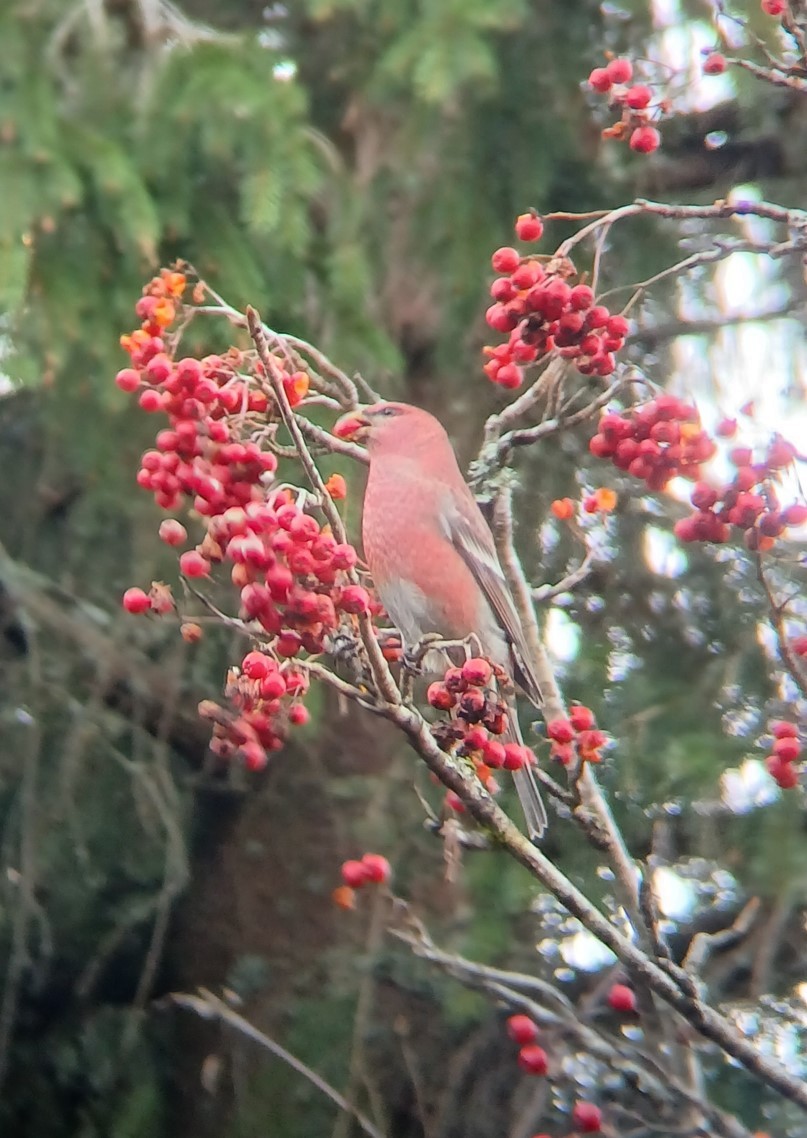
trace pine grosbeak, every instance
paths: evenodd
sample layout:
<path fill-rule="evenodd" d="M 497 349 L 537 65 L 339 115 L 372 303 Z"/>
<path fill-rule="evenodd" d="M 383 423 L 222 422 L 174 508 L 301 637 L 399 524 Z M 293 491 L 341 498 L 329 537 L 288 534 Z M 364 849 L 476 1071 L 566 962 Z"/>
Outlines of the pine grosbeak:
<path fill-rule="evenodd" d="M 336 436 L 366 442 L 371 466 L 364 501 L 362 530 L 365 555 L 378 593 L 406 648 L 412 650 L 427 634 L 436 633 L 448 641 L 476 637 L 483 654 L 506 671 L 536 707 L 542 705 L 540 687 L 489 526 L 463 478 L 446 431 L 432 415 L 408 404 L 384 402 L 343 415 L 334 428 Z M 530 768 L 513 772 L 531 838 L 540 837 L 546 825 L 545 810 Z M 515 706 L 511 705 L 507 739 L 522 741 Z"/>

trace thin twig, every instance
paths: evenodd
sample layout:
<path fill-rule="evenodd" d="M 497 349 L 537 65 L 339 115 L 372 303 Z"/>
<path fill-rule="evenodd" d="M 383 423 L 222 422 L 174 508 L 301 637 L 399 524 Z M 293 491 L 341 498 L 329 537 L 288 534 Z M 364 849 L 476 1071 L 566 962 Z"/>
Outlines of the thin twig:
<path fill-rule="evenodd" d="M 802 695 L 807 699 L 807 676 L 798 661 L 792 649 L 785 624 L 783 607 L 776 599 L 769 582 L 765 574 L 762 555 L 758 552 L 756 556 L 757 579 L 762 587 L 769 605 L 771 623 L 776 634 L 779 654 L 786 669 Z"/>
<path fill-rule="evenodd" d="M 269 1051 L 306 1079 L 332 1101 L 344 1113 L 353 1117 L 369 1138 L 386 1138 L 383 1134 L 367 1117 L 317 1073 L 270 1037 L 261 1031 L 207 989 L 200 988 L 197 995 L 181 993 L 172 994 L 168 997 L 175 1005 L 188 1009 L 205 1018 L 218 1018 Z"/>

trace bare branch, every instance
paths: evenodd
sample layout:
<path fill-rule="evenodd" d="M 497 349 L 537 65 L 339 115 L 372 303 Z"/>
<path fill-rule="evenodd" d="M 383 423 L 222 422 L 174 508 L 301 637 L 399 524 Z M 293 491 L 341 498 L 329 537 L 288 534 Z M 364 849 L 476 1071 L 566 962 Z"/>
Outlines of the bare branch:
<path fill-rule="evenodd" d="M 206 1019 L 215 1018 L 223 1022 L 269 1051 L 310 1082 L 346 1114 L 352 1116 L 369 1138 L 385 1138 L 381 1131 L 357 1108 L 312 1069 L 270 1037 L 257 1028 L 223 1001 L 207 989 L 200 988 L 197 995 L 176 993 L 167 997 L 176 1005 L 192 1011 Z"/>
<path fill-rule="evenodd" d="M 784 606 L 777 601 L 764 570 L 762 554 L 756 553 L 757 578 L 766 596 L 769 607 L 771 624 L 776 634 L 780 659 L 802 695 L 807 699 L 807 675 L 792 649 L 785 624 L 784 615 Z"/>
<path fill-rule="evenodd" d="M 796 315 L 802 306 L 790 302 L 774 308 L 750 313 L 718 315 L 714 317 L 692 320 L 671 321 L 659 324 L 640 327 L 628 337 L 626 342 L 630 344 L 641 344 L 643 348 L 650 349 L 681 336 L 705 335 L 731 327 L 753 323 L 760 323 L 782 319 Z"/>
<path fill-rule="evenodd" d="M 726 61 L 744 70 L 758 78 L 774 86 L 789 88 L 802 93 L 807 93 L 807 80 L 776 68 L 771 67 L 767 68 L 746 59 L 738 58 L 730 58 Z"/>

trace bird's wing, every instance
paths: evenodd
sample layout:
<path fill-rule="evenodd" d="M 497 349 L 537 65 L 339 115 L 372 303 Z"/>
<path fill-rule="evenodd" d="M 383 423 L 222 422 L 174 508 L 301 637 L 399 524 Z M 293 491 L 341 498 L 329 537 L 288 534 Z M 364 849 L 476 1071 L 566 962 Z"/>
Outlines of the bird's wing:
<path fill-rule="evenodd" d="M 538 678 L 510 590 L 497 555 L 492 535 L 478 506 L 469 492 L 469 503 L 474 509 L 465 511 L 455 506 L 444 512 L 446 534 L 477 581 L 509 643 L 513 658 L 515 673 L 513 677 L 533 704 L 539 708 L 544 702 Z"/>

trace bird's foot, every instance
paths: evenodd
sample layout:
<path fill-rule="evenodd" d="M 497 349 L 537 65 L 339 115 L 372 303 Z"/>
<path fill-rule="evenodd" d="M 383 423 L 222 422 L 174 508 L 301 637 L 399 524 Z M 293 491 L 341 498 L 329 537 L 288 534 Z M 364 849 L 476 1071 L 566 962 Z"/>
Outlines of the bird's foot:
<path fill-rule="evenodd" d="M 427 633 L 413 647 L 404 649 L 402 656 L 402 662 L 404 670 L 413 676 L 420 676 L 423 671 L 423 662 L 428 652 L 437 649 L 442 650 L 448 643 L 437 633 Z"/>

